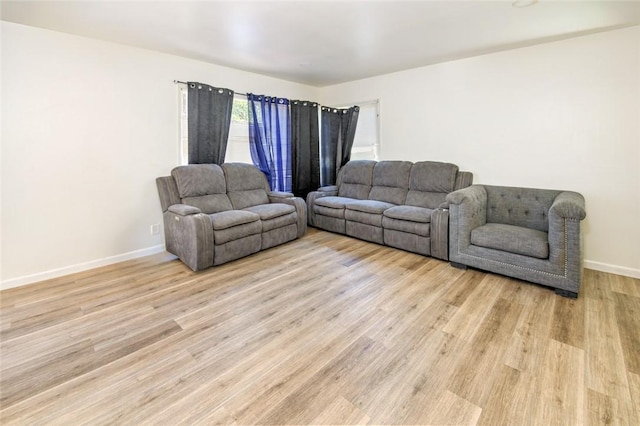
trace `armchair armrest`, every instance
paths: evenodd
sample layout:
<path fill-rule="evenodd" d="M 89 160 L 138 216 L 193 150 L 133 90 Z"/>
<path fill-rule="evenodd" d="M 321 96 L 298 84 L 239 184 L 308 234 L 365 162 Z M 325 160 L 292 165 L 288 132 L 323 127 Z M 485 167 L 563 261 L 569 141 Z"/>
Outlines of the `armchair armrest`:
<path fill-rule="evenodd" d="M 450 225 L 449 246 L 449 255 L 451 261 L 458 262 L 457 253 L 462 250 L 466 249 L 471 243 L 471 231 L 476 228 L 485 224 L 487 216 L 487 196 L 486 189 L 481 185 L 473 185 L 466 188 L 455 191 L 446 195 L 446 200 L 449 204 L 449 221 Z"/>
<path fill-rule="evenodd" d="M 486 191 L 483 186 L 479 185 L 474 185 L 449 193 L 446 197 L 446 202 L 450 204 L 454 204 L 459 205 L 465 203 L 482 204 L 486 205 L 487 200 L 487 196 Z"/>
<path fill-rule="evenodd" d="M 200 209 L 196 207 L 183 204 L 174 204 L 168 207 L 168 211 L 181 216 L 186 216 L 201 213 L 203 212 Z"/>
<path fill-rule="evenodd" d="M 549 211 L 550 215 L 557 215 L 558 217 L 580 221 L 586 217 L 585 202 L 584 197 L 579 193 L 568 191 L 563 191 L 555 199 L 552 204 Z"/>

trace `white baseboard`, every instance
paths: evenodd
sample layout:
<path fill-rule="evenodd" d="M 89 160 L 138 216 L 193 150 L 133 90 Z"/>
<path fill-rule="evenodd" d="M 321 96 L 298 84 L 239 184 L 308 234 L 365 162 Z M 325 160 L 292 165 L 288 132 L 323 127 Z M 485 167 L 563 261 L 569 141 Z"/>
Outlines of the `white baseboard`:
<path fill-rule="evenodd" d="M 70 266 L 46 271 L 30 275 L 5 280 L 0 283 L 0 290 L 4 290 L 29 284 L 36 282 L 59 277 L 70 274 L 79 272 L 124 261 L 146 256 L 163 252 L 165 249 L 164 245 L 157 245 L 151 247 L 122 254 L 108 257 Z"/>
<path fill-rule="evenodd" d="M 164 245 L 157 245 L 151 247 L 84 263 L 42 272 L 35 274 L 19 277 L 0 282 L 0 290 L 4 290 L 66 275 L 116 263 L 163 252 L 165 249 Z M 621 266 L 586 260 L 584 260 L 584 268 L 636 278 L 640 278 L 640 270 Z"/>
<path fill-rule="evenodd" d="M 625 276 L 635 278 L 640 278 L 640 270 L 631 268 L 614 265 L 599 262 L 584 260 L 584 268 Z"/>

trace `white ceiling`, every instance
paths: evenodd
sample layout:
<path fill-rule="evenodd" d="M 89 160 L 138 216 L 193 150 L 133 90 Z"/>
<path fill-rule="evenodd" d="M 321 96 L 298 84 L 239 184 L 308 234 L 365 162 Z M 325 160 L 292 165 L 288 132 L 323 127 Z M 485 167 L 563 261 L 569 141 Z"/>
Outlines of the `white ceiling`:
<path fill-rule="evenodd" d="M 541 1 L 530 7 L 514 8 L 511 1 L 302 1 L 89 1 L 85 0 L 65 1 L 2 1 L 1 7 L 2 20 L 55 30 L 168 53 L 320 87 L 416 67 L 591 33 L 640 24 L 640 1 Z"/>

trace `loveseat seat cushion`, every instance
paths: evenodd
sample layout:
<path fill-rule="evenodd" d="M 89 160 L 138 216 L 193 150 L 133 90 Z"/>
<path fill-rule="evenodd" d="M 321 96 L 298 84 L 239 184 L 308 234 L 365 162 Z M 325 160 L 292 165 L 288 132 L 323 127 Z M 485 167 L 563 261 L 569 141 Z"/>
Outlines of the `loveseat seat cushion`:
<path fill-rule="evenodd" d="M 548 258 L 549 254 L 548 233 L 533 229 L 510 225 L 495 223 L 488 223 L 471 230 L 471 244 L 482 247 L 543 259 Z"/>
<path fill-rule="evenodd" d="M 392 219 L 408 221 L 422 223 L 430 223 L 433 210 L 425 208 L 412 206 L 406 206 L 395 206 L 388 209 L 383 212 L 384 216 Z"/>
<path fill-rule="evenodd" d="M 280 203 L 272 203 L 270 204 L 265 204 L 249 207 L 243 210 L 244 211 L 255 213 L 259 216 L 261 220 L 267 220 L 282 216 L 288 215 L 296 211 L 294 206 L 288 204 Z"/>
<path fill-rule="evenodd" d="M 236 226 L 259 221 L 261 217 L 256 213 L 239 210 L 230 210 L 209 215 L 212 224 L 213 230 L 221 230 Z"/>
<path fill-rule="evenodd" d="M 232 210 L 209 215 L 213 227 L 214 243 L 217 246 L 233 241 L 239 240 L 246 237 L 258 234 L 262 231 L 262 224 L 259 215 L 251 212 L 235 210 Z"/>

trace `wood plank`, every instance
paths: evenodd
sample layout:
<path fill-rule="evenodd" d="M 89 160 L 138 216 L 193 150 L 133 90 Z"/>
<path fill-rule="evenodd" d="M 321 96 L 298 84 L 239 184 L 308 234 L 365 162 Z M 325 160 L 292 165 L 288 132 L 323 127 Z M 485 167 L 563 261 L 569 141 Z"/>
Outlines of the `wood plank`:
<path fill-rule="evenodd" d="M 640 381 L 638 353 L 639 280 L 586 270 L 582 293 L 576 301 L 558 297 L 549 289 L 494 274 L 453 268 L 447 262 L 312 229 L 302 239 L 196 274 L 169 254 L 160 254 L 0 292 L 0 423 L 8 424 L 362 424 L 640 424 Z"/>

